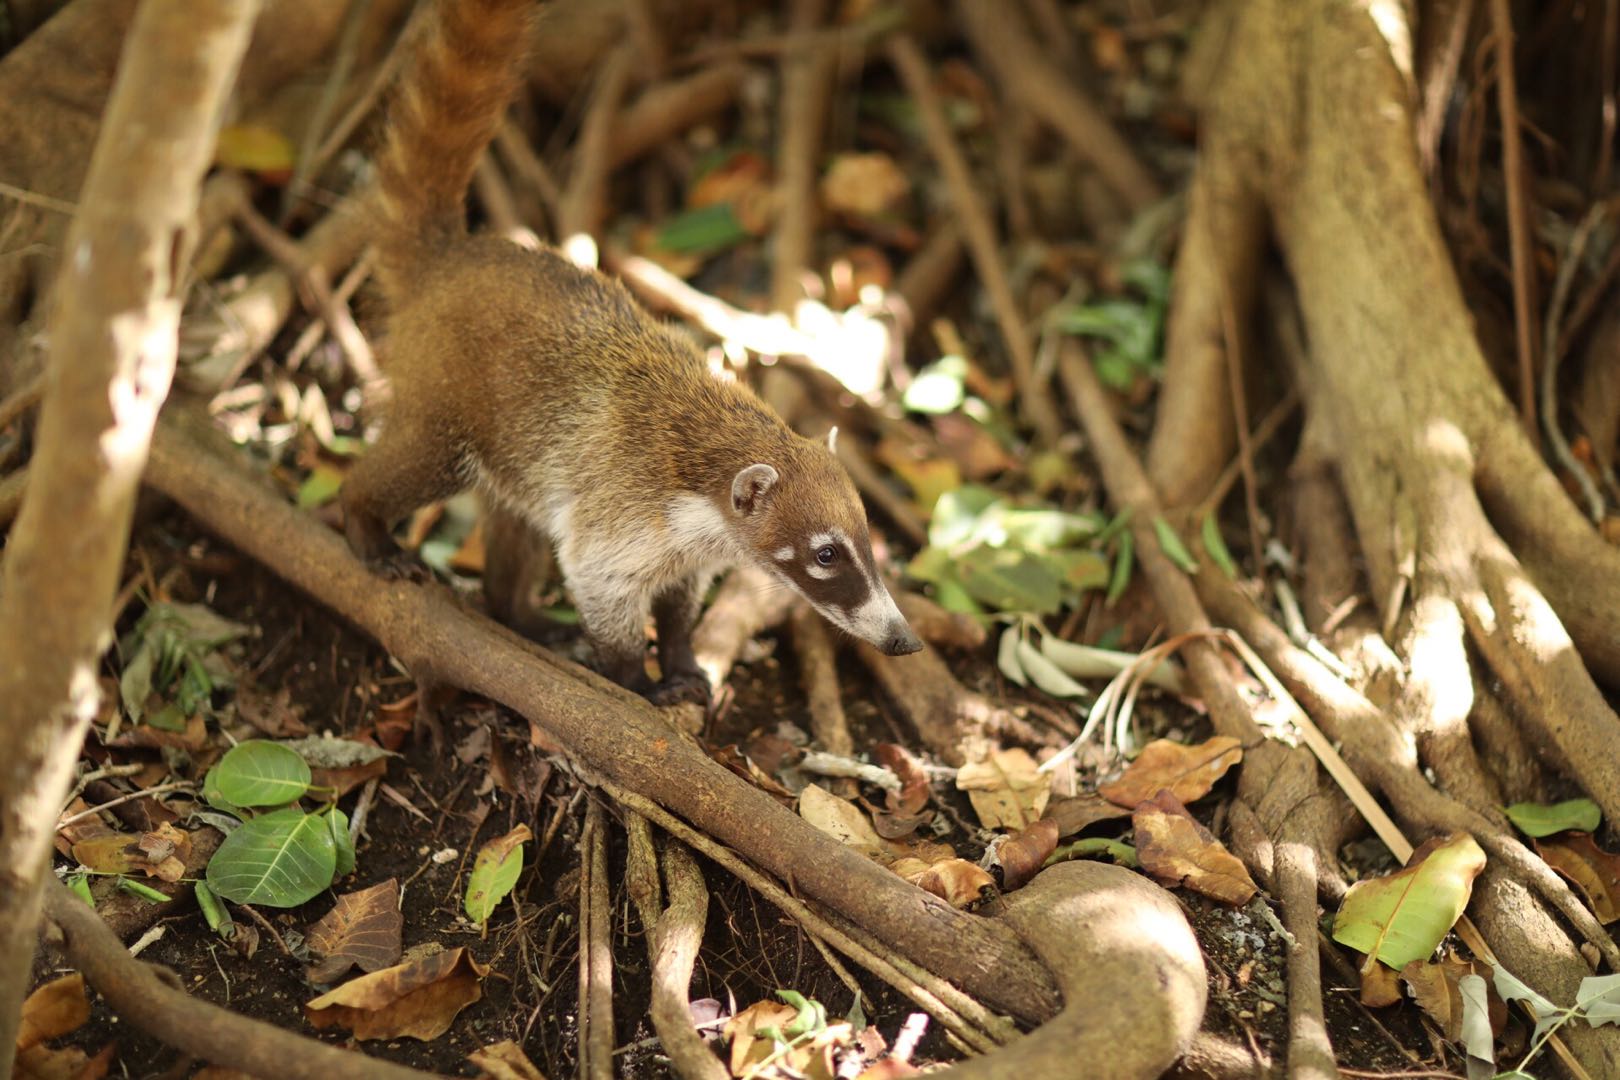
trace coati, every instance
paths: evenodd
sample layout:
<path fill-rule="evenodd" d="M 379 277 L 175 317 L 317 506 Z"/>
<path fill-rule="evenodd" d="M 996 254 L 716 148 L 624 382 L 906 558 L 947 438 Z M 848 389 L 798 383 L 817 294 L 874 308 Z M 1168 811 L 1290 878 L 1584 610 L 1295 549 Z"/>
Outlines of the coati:
<path fill-rule="evenodd" d="M 518 83 L 535 6 L 534 0 L 438 0 L 435 27 L 422 38 L 394 102 L 378 166 L 382 213 L 377 243 L 387 330 L 385 372 L 393 387 L 380 439 L 349 473 L 340 494 L 351 549 L 380 569 L 400 572 L 403 565 L 390 528 L 415 508 L 474 485 L 550 538 L 603 674 L 661 704 L 709 697 L 689 640 L 706 585 L 720 569 L 750 558 L 790 586 L 837 626 L 893 656 L 922 648 L 876 571 L 861 499 L 828 446 L 799 437 L 749 389 L 713 378 L 694 344 L 643 311 L 620 283 L 547 250 L 528 251 L 498 237 L 468 235 L 462 204 L 472 173 Z M 654 686 L 644 670 L 648 608 L 655 620 L 662 680 Z"/>

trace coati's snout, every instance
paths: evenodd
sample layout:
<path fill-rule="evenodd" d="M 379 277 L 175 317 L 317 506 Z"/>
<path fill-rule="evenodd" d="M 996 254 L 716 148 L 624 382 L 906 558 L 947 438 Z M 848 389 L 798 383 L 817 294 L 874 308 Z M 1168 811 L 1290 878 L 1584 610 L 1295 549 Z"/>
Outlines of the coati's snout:
<path fill-rule="evenodd" d="M 892 656 L 908 655 L 920 651 L 923 646 L 922 641 L 903 620 L 892 631 L 879 647 L 884 654 Z"/>

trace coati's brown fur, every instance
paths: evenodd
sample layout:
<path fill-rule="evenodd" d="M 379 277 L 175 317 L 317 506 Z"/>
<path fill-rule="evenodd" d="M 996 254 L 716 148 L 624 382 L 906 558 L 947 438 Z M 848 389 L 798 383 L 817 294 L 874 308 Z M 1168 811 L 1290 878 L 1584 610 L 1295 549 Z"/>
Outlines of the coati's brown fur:
<path fill-rule="evenodd" d="M 427 35 L 403 81 L 379 165 L 384 212 L 380 274 L 388 312 L 385 370 L 394 392 L 381 439 L 348 475 L 342 493 L 348 539 L 357 553 L 377 564 L 399 563 L 390 528 L 414 508 L 475 485 L 550 538 L 604 673 L 659 700 L 707 696 L 708 686 L 693 660 L 689 639 L 705 586 L 716 571 L 743 558 L 754 558 L 804 595 L 836 624 L 896 654 L 921 648 L 876 574 L 859 495 L 827 446 L 795 436 L 750 390 L 712 376 L 692 342 L 649 317 L 618 282 L 546 250 L 531 252 L 496 237 L 467 235 L 462 198 L 518 79 L 534 5 L 530 0 L 439 0 L 437 29 Z M 657 625 L 663 682 L 655 691 L 644 672 L 645 624 L 649 605 Z"/>

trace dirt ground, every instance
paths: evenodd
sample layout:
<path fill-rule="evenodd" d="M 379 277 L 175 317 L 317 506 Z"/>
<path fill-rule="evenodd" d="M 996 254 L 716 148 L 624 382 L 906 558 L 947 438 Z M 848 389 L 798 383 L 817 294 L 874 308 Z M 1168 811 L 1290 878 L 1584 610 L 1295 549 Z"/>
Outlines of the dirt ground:
<path fill-rule="evenodd" d="M 562 761 L 534 748 L 522 720 L 485 702 L 462 697 L 449 712 L 448 739 L 455 744 L 485 724 L 518 760 L 531 755 L 554 765 L 534 813 L 500 791 L 478 794 L 486 769 L 408 742 L 383 781 L 417 809 L 410 813 L 390 798 L 376 799 L 353 875 L 299 909 L 261 912 L 282 934 L 295 935 L 329 909 L 333 896 L 392 878 L 402 882 L 406 949 L 428 942 L 466 949 L 490 969 L 480 1001 L 462 1011 L 447 1034 L 428 1043 L 410 1039 L 365 1043 L 365 1052 L 431 1072 L 472 1075 L 466 1054 L 508 1038 L 522 1045 L 548 1077 L 574 1071 L 579 855 L 583 792 Z M 155 505 L 139 535 L 131 566 L 148 565 L 177 600 L 205 600 L 222 615 L 258 627 L 239 660 L 258 686 L 287 689 L 311 731 L 350 735 L 377 722 L 379 707 L 407 699 L 414 689 L 378 647 L 314 603 L 200 531 L 180 513 Z M 720 868 L 700 859 L 713 900 L 690 996 L 716 999 L 732 1011 L 788 987 L 823 1002 L 834 1015 L 848 1010 L 852 995 L 795 925 Z M 1285 957 L 1263 894 L 1238 910 L 1177 889 L 1206 957 L 1210 978 L 1206 1029 L 1282 1059 L 1286 1040 Z M 164 933 L 141 957 L 173 969 L 197 997 L 284 1027 L 314 1035 L 299 1006 L 320 992 L 303 978 L 303 965 L 264 934 L 252 960 L 222 944 L 189 901 L 158 921 Z M 1411 1008 L 1371 1012 L 1358 1004 L 1354 971 L 1343 961 L 1326 972 L 1328 1019 L 1342 1066 L 1378 1073 L 1412 1069 L 1437 1049 Z M 623 890 L 623 833 L 617 831 L 609 854 L 613 881 L 615 1029 L 620 1075 L 629 1078 L 669 1076 L 647 1017 L 650 974 L 641 930 Z M 809 722 L 790 648 L 769 636 L 731 678 L 736 699 L 706 736 L 713 746 L 747 742 L 751 734 Z M 537 863 L 482 937 L 459 916 L 470 852 L 521 821 L 543 840 Z M 68 1041 L 93 1052 L 116 1039 L 118 1064 L 130 1076 L 187 1075 L 188 1063 L 176 1052 L 122 1026 L 98 1003 L 92 1019 Z M 912 740 L 854 662 L 842 664 L 845 703 L 858 744 Z M 891 988 L 853 968 L 869 1000 L 864 1013 L 879 1033 L 891 1038 L 914 1007 Z M 1143 711 L 1151 734 L 1179 726 L 1188 739 L 1208 733 L 1197 716 L 1163 700 Z M 953 656 L 953 666 L 968 685 L 1011 693 L 986 654 Z M 957 1055 L 934 1027 L 915 1060 L 953 1060 Z M 1205 800 L 1198 809 L 1206 824 L 1219 825 L 1221 800 Z M 936 785 L 935 798 L 958 801 L 955 815 L 971 814 L 959 794 Z M 341 1033 L 317 1036 L 342 1045 Z"/>

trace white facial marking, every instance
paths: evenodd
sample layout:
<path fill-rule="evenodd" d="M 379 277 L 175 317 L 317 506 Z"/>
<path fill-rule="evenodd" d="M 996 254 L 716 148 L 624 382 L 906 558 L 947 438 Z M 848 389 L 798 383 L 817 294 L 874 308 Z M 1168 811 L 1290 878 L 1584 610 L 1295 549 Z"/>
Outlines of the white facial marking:
<path fill-rule="evenodd" d="M 791 562 L 795 556 L 794 548 L 790 546 L 779 549 L 773 553 L 773 558 L 781 562 Z"/>

